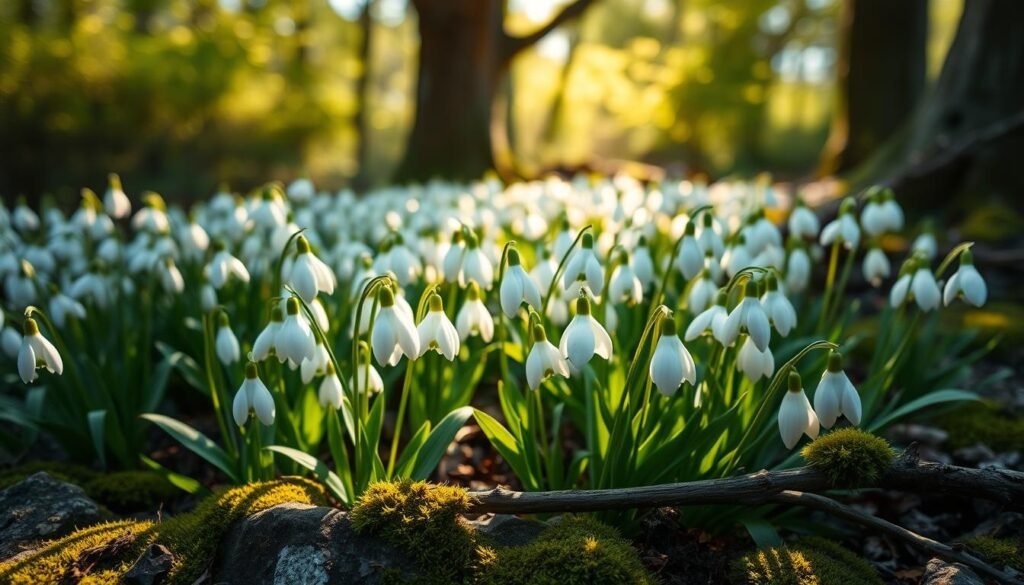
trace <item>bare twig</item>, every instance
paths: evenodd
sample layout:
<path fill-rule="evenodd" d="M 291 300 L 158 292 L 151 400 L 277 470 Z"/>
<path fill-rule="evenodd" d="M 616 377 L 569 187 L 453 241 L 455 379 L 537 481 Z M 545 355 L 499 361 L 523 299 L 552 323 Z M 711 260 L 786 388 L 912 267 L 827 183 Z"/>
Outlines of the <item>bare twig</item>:
<path fill-rule="evenodd" d="M 516 36 L 506 35 L 503 54 L 505 60 L 510 59 L 523 50 L 535 44 L 552 31 L 566 22 L 583 14 L 588 7 L 592 4 L 593 0 L 576 0 L 565 7 L 546 24 L 532 33 L 522 36 Z"/>
<path fill-rule="evenodd" d="M 879 531 L 894 537 L 921 551 L 947 560 L 961 563 L 987 576 L 997 579 L 1002 583 L 1015 584 L 1023 582 L 1010 574 L 995 568 L 970 554 L 934 540 L 882 519 L 855 509 L 824 496 L 787 490 L 771 496 L 767 501 L 788 505 L 797 505 L 821 511 L 829 514 Z"/>
<path fill-rule="evenodd" d="M 497 488 L 488 491 L 470 492 L 472 512 L 525 513 L 556 512 L 579 512 L 600 510 L 707 504 L 725 504 L 765 500 L 783 491 L 824 492 L 833 487 L 822 473 L 808 467 L 781 471 L 763 471 L 735 477 L 651 486 L 598 490 L 571 490 L 540 492 L 518 492 Z M 920 491 L 991 500 L 1013 508 L 1024 507 L 1024 473 L 1001 469 L 974 469 L 917 460 L 916 449 L 908 449 L 882 477 L 877 487 L 909 491 Z"/>

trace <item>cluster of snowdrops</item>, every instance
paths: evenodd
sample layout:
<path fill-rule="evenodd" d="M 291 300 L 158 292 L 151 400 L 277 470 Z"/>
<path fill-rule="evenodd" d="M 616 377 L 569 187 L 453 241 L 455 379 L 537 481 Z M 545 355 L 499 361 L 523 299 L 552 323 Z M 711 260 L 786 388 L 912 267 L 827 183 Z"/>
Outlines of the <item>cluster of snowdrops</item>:
<path fill-rule="evenodd" d="M 891 190 L 877 188 L 843 201 L 835 218 L 825 224 L 798 197 L 763 182 L 642 184 L 624 177 L 557 179 L 503 186 L 498 181 L 391 188 L 365 194 L 318 192 L 308 179 L 266 186 L 244 196 L 224 191 L 188 210 L 168 205 L 154 192 L 129 198 L 114 175 L 103 197 L 84 189 L 80 206 L 68 216 L 55 206 L 0 208 L 0 262 L 6 319 L 1 346 L 27 387 L 0 396 L 5 419 L 28 431 L 5 439 L 21 443 L 47 431 L 75 457 L 107 465 L 160 467 L 144 451 L 147 425 L 155 424 L 238 483 L 306 469 L 321 477 L 342 503 L 351 503 L 373 480 L 431 477 L 456 433 L 472 416 L 526 489 L 629 486 L 727 475 L 739 469 L 786 464 L 800 439 L 842 423 L 878 429 L 921 407 L 972 397 L 921 375 L 907 382 L 908 357 L 942 341 L 921 333 L 930 314 L 958 299 L 979 307 L 986 301 L 986 284 L 973 265 L 969 245 L 956 246 L 936 265 L 939 245 L 931 232 L 916 233 L 896 271 L 885 243 L 911 231 Z M 864 335 L 849 332 L 862 307 L 846 290 L 857 269 L 878 293 L 882 323 L 855 384 L 844 370 L 842 353 L 858 352 Z M 167 386 L 189 386 L 210 402 L 217 436 L 157 412 L 167 403 Z M 820 378 L 811 388 L 799 373 Z"/>

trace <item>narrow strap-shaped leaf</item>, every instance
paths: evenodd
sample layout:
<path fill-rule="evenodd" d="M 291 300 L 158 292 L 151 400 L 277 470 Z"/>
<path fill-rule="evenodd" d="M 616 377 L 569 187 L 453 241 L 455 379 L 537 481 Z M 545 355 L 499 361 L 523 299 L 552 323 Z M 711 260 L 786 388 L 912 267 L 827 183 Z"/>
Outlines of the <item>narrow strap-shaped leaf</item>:
<path fill-rule="evenodd" d="M 273 445 L 265 447 L 265 450 L 280 454 L 312 472 L 315 477 L 329 489 L 334 497 L 343 502 L 351 502 L 350 497 L 341 479 L 320 460 L 304 452 L 289 447 Z"/>
<path fill-rule="evenodd" d="M 191 451 L 219 469 L 235 483 L 239 483 L 239 477 L 235 468 L 235 461 L 229 456 L 227 452 L 202 433 L 190 426 L 173 418 L 153 413 L 139 415 L 144 419 L 154 423 Z"/>
<path fill-rule="evenodd" d="M 415 480 L 424 480 L 428 479 L 437 466 L 456 434 L 474 412 L 471 407 L 465 407 L 454 410 L 444 417 L 430 433 L 419 452 L 410 477 Z"/>
<path fill-rule="evenodd" d="M 393 477 L 400 478 L 409 477 L 412 469 L 416 462 L 419 450 L 426 441 L 430 433 L 431 427 L 429 420 L 424 422 L 406 445 L 403 451 L 397 461 Z"/>
<path fill-rule="evenodd" d="M 105 425 L 107 410 L 94 410 L 87 413 L 88 426 L 94 449 L 96 453 L 102 468 L 106 468 L 105 439 Z"/>
<path fill-rule="evenodd" d="M 169 483 L 185 492 L 193 495 L 200 494 L 205 494 L 209 492 L 199 481 L 189 477 L 170 470 L 154 460 L 144 455 L 140 455 L 140 459 L 144 465 L 162 477 Z"/>

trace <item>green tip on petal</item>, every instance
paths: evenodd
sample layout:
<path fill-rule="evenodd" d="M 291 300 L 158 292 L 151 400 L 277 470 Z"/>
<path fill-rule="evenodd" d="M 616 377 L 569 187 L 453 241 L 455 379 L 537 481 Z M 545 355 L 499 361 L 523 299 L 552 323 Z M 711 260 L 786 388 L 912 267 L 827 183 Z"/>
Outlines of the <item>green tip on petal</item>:
<path fill-rule="evenodd" d="M 778 291 L 778 279 L 774 273 L 769 273 L 765 280 L 767 287 L 767 291 Z"/>
<path fill-rule="evenodd" d="M 481 299 L 480 290 L 478 285 L 475 281 L 471 281 L 467 289 L 467 299 L 471 301 L 477 301 Z"/>
<path fill-rule="evenodd" d="M 274 306 L 271 310 L 270 318 L 272 322 L 283 322 L 284 318 L 284 314 L 279 306 Z"/>
<path fill-rule="evenodd" d="M 247 379 L 256 379 L 258 376 L 258 368 L 256 363 L 251 361 L 246 364 L 245 371 L 245 375 Z"/>
<path fill-rule="evenodd" d="M 684 230 L 684 235 L 691 236 L 695 235 L 695 226 L 693 221 L 687 221 Z"/>
<path fill-rule="evenodd" d="M 25 336 L 34 336 L 39 334 L 39 330 L 36 321 L 32 318 L 27 318 L 24 323 L 23 328 L 23 332 Z"/>
<path fill-rule="evenodd" d="M 594 236 L 589 231 L 583 235 L 582 242 L 582 247 L 586 249 L 592 249 L 594 246 Z"/>
<path fill-rule="evenodd" d="M 521 262 L 520 256 L 518 250 L 512 245 L 507 252 L 507 264 L 510 266 L 520 266 Z"/>
<path fill-rule="evenodd" d="M 429 310 L 432 312 L 443 312 L 443 303 L 441 297 L 437 293 L 432 293 L 428 301 L 429 305 Z"/>
<path fill-rule="evenodd" d="M 229 317 L 225 311 L 221 310 L 218 314 L 218 323 L 219 327 L 229 327 Z"/>
<path fill-rule="evenodd" d="M 715 297 L 714 302 L 715 305 L 725 307 L 727 302 L 727 293 L 723 290 L 719 290 Z"/>
<path fill-rule="evenodd" d="M 114 173 L 110 173 L 108 176 L 109 185 L 111 190 L 122 190 L 122 186 L 120 178 L 118 174 Z"/>
<path fill-rule="evenodd" d="M 960 266 L 967 265 L 973 265 L 973 254 L 969 249 L 965 249 L 960 256 Z"/>
<path fill-rule="evenodd" d="M 794 392 L 798 392 L 802 391 L 801 377 L 795 370 L 791 370 L 788 377 L 788 387 L 789 391 Z"/>
<path fill-rule="evenodd" d="M 378 292 L 378 299 L 379 303 L 382 308 L 391 307 L 395 304 L 394 294 L 390 288 L 386 286 L 381 286 Z"/>
<path fill-rule="evenodd" d="M 852 197 L 846 197 L 843 201 L 840 207 L 840 215 L 845 214 L 853 213 L 856 209 L 856 200 Z"/>
<path fill-rule="evenodd" d="M 667 317 L 661 321 L 661 335 L 669 337 L 670 336 L 675 336 L 677 333 L 676 324 L 673 318 Z"/>
<path fill-rule="evenodd" d="M 842 361 L 842 355 L 839 351 L 832 350 L 829 355 L 827 368 L 829 372 L 837 373 L 843 370 Z"/>
<path fill-rule="evenodd" d="M 535 343 L 543 342 L 547 340 L 546 332 L 542 326 L 538 324 L 533 326 L 533 339 Z"/>
<path fill-rule="evenodd" d="M 589 300 L 585 297 L 581 296 L 577 301 L 576 305 L 577 307 L 577 315 L 591 315 L 591 308 Z"/>
<path fill-rule="evenodd" d="M 286 311 L 288 315 L 297 315 L 299 312 L 299 308 L 300 308 L 298 299 L 294 297 L 290 297 L 286 302 Z"/>
<path fill-rule="evenodd" d="M 296 241 L 297 250 L 299 254 L 309 253 L 311 249 L 310 245 L 307 239 L 303 235 L 299 235 Z"/>

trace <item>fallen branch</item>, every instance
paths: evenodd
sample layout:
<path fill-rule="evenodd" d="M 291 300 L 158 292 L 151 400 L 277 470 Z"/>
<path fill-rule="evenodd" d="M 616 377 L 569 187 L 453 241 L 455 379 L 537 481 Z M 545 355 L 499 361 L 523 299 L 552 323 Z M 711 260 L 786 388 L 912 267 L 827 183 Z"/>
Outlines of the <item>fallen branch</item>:
<path fill-rule="evenodd" d="M 787 490 L 770 497 L 768 501 L 779 504 L 796 505 L 818 510 L 879 531 L 894 537 L 925 553 L 965 565 L 986 576 L 998 579 L 1000 583 L 1019 584 L 1023 582 L 1010 574 L 995 568 L 969 553 L 931 539 L 885 520 L 857 510 L 824 496 Z"/>
<path fill-rule="evenodd" d="M 780 471 L 763 471 L 734 477 L 659 485 L 599 490 L 571 490 L 540 492 L 519 492 L 498 488 L 487 491 L 470 492 L 471 511 L 477 513 L 493 512 L 499 513 L 587 512 L 600 510 L 692 505 L 724 504 L 764 501 L 784 491 L 823 492 L 834 488 L 822 473 L 809 467 Z M 1012 508 L 1024 508 L 1024 473 L 1001 469 L 973 469 L 918 460 L 916 449 L 912 445 L 894 464 L 876 486 L 904 491 L 927 491 L 933 493 L 992 500 Z"/>

